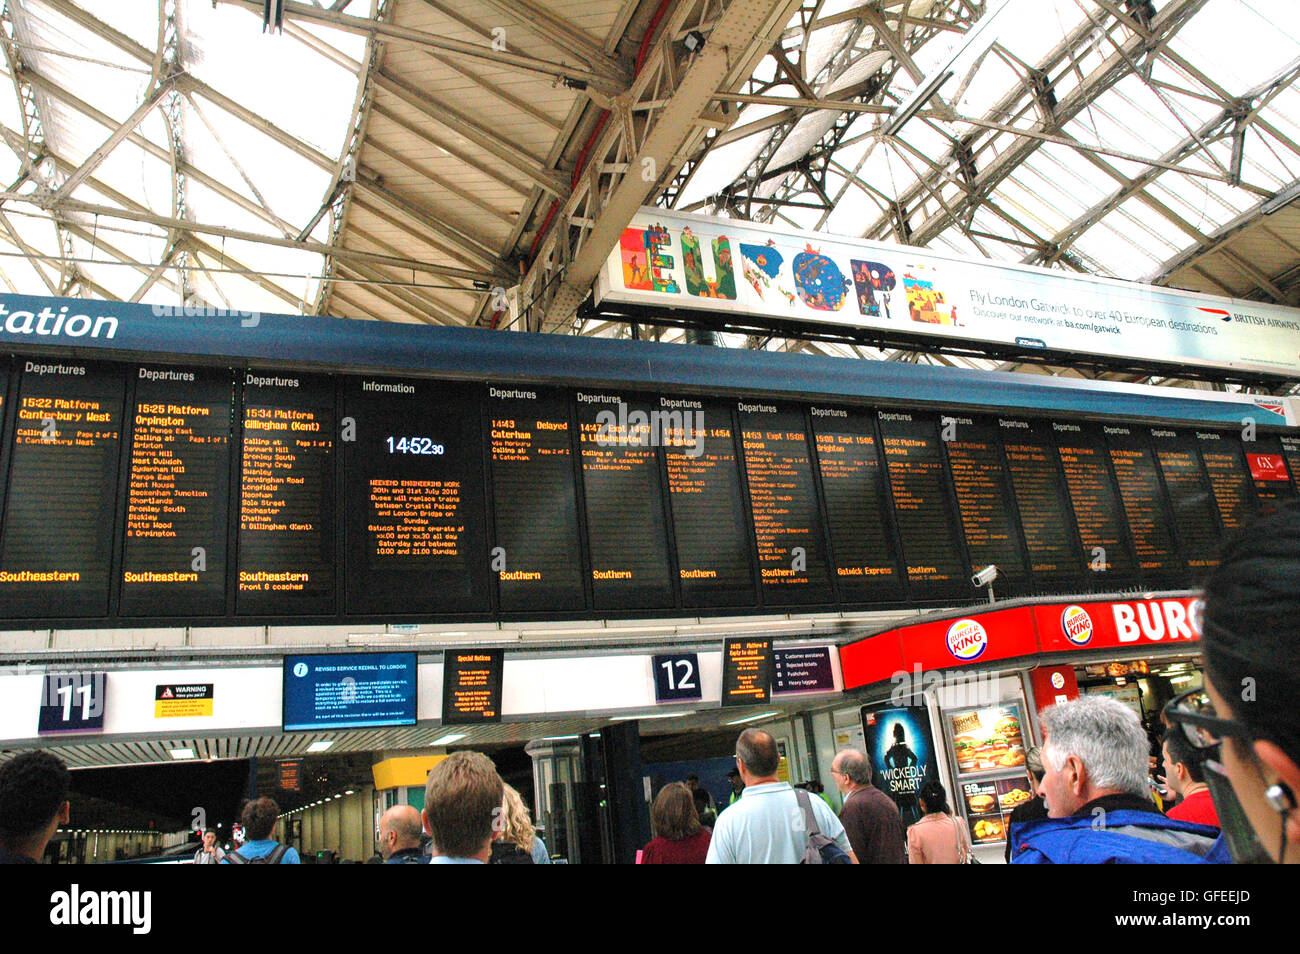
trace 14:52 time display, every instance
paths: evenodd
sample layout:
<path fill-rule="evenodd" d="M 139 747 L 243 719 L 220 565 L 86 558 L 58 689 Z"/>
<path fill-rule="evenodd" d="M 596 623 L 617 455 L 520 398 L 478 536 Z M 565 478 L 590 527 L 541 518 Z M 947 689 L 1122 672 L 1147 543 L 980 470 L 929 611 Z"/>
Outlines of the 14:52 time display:
<path fill-rule="evenodd" d="M 432 438 L 419 436 L 401 437 L 388 436 L 386 440 L 389 454 L 435 455 L 442 455 L 445 451 L 444 445 L 434 442 Z"/>

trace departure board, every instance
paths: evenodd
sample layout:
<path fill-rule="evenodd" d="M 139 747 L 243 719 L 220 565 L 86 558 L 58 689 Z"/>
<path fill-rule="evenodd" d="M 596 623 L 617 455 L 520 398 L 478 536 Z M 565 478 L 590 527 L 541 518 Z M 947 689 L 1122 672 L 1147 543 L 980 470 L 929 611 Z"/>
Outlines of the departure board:
<path fill-rule="evenodd" d="M 472 384 L 442 384 L 434 381 L 360 378 L 346 382 L 340 434 L 346 500 L 352 502 L 345 514 L 347 564 L 346 603 L 347 612 L 405 614 L 487 613 L 490 605 L 481 431 L 477 408 L 482 389 Z"/>
<path fill-rule="evenodd" d="M 650 416 L 653 409 L 648 402 L 619 395 L 578 391 L 577 397 L 583 484 L 595 608 L 663 608 L 674 604 L 658 449 L 664 437 L 653 425 L 663 419 Z"/>
<path fill-rule="evenodd" d="M 822 482 L 835 571 L 841 595 L 847 602 L 902 600 L 904 593 L 903 578 L 899 569 L 884 484 L 879 443 L 875 431 L 874 414 L 856 410 L 812 406 L 811 413 L 818 463 Z"/>
<path fill-rule="evenodd" d="M 740 477 L 731 407 L 725 402 L 661 396 L 657 406 L 663 433 L 673 532 L 678 559 L 683 606 L 755 605 L 757 598 L 752 552 L 741 493 Z"/>
<path fill-rule="evenodd" d="M 1259 434 L 1255 440 L 1244 444 L 1247 463 L 1254 487 L 1259 513 L 1268 512 L 1294 498 L 1296 493 L 1279 438 L 1274 435 Z"/>
<path fill-rule="evenodd" d="M 1202 465 L 1197 443 L 1191 435 L 1166 428 L 1148 428 L 1173 512 L 1175 528 L 1187 566 L 1192 572 L 1192 579 L 1198 582 L 1207 570 L 1218 564 L 1217 553 L 1222 538 L 1209 480 Z"/>
<path fill-rule="evenodd" d="M 1136 568 L 1126 537 L 1122 507 L 1109 469 L 1107 448 L 1100 434 L 1090 425 L 1055 421 L 1051 424 L 1057 440 L 1059 455 L 1085 558 L 1096 575 L 1095 586 L 1111 590 L 1132 580 Z"/>
<path fill-rule="evenodd" d="M 770 701 L 773 659 L 773 645 L 770 639 L 737 638 L 724 640 L 721 705 L 725 707 L 764 704 Z"/>
<path fill-rule="evenodd" d="M 572 430 L 568 397 L 561 392 L 491 385 L 484 410 L 493 493 L 494 534 L 488 563 L 497 582 L 501 610 L 506 613 L 541 609 L 570 610 L 584 607 L 585 597 L 572 450 Z"/>
<path fill-rule="evenodd" d="M 11 439 L 10 468 L 3 527 L 0 531 L 0 604 L 9 618 L 102 616 L 108 613 L 125 383 L 123 370 L 41 359 L 23 362 L 16 403 L 16 421 Z"/>
<path fill-rule="evenodd" d="M 764 601 L 773 605 L 830 602 L 833 597 L 803 413 L 792 407 L 756 401 L 739 401 L 738 406 L 746 474 Z"/>
<path fill-rule="evenodd" d="M 1111 462 L 1139 569 L 1144 579 L 1160 582 L 1172 579 L 1185 567 L 1177 550 L 1173 533 L 1164 505 L 1165 496 L 1153 452 L 1140 428 L 1124 425 L 1109 425 L 1102 427 L 1107 440 Z"/>
<path fill-rule="evenodd" d="M 1087 561 L 1082 558 L 1072 523 L 1058 458 L 1048 422 L 1005 417 L 999 417 L 996 421 L 1008 466 L 1030 563 L 1030 569 L 1036 580 L 1047 582 L 1079 577 L 1085 570 Z"/>
<path fill-rule="evenodd" d="M 231 375 L 191 368 L 140 367 L 135 374 L 134 408 L 128 426 L 130 456 L 127 475 L 126 517 L 121 574 L 120 612 L 127 616 L 225 615 L 233 382 Z"/>
<path fill-rule="evenodd" d="M 1022 548 L 1009 478 L 1004 463 L 999 430 L 995 422 L 986 419 L 952 415 L 940 419 L 941 437 L 948 431 L 949 436 L 944 442 L 972 572 L 977 572 L 990 565 L 998 567 L 1000 585 L 997 591 L 1011 595 L 1026 588 L 1028 581 L 1027 563 Z"/>
<path fill-rule="evenodd" d="M 1249 520 L 1254 503 L 1253 492 L 1249 473 L 1246 469 L 1240 442 L 1235 433 L 1206 430 L 1196 430 L 1195 436 L 1207 474 L 1222 525 L 1227 534 L 1237 530 Z"/>
<path fill-rule="evenodd" d="M 1293 485 L 1297 492 L 1300 492 L 1300 436 L 1280 436 L 1280 443 L 1284 460 L 1291 477 Z"/>
<path fill-rule="evenodd" d="M 327 615 L 335 613 L 334 482 L 334 386 L 330 380 L 299 375 L 249 371 L 244 375 L 236 609 L 240 615 L 279 614 Z"/>
<path fill-rule="evenodd" d="M 478 649 L 460 650 L 444 651 L 442 724 L 447 725 L 481 724 L 500 722 L 503 685 L 504 651 L 498 649 L 488 650 Z"/>
<path fill-rule="evenodd" d="M 894 508 L 911 597 L 916 599 L 935 598 L 969 593 L 971 589 L 943 459 L 936 416 L 928 414 L 883 411 L 878 415 L 887 471 L 893 495 Z"/>

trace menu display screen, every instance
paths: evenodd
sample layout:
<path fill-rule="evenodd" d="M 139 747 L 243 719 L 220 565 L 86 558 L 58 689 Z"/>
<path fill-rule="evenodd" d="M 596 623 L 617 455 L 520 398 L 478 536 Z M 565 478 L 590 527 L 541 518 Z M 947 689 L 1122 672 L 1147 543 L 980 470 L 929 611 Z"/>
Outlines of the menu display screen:
<path fill-rule="evenodd" d="M 501 720 L 504 654 L 502 650 L 448 650 L 444 652 L 442 723 L 447 725 L 494 723 Z"/>
<path fill-rule="evenodd" d="M 229 376 L 200 370 L 140 367 L 136 377 L 133 413 L 128 428 L 130 453 L 127 478 L 126 523 L 122 555 L 120 613 L 129 616 L 191 615 L 214 616 L 223 614 L 226 607 L 227 532 L 230 506 L 230 465 L 233 389 Z"/>
<path fill-rule="evenodd" d="M 16 402 L 16 418 L 10 441 L 10 467 L 3 526 L 0 530 L 0 606 L 11 617 L 84 617 L 108 614 L 125 380 L 122 372 L 83 364 L 31 359 L 23 364 Z"/>
<path fill-rule="evenodd" d="M 674 538 L 677 553 L 683 606 L 752 605 L 756 602 L 755 576 L 740 483 L 740 475 L 730 406 L 723 402 L 661 397 L 659 402 Z"/>
<path fill-rule="evenodd" d="M 962 547 L 944 465 L 936 419 L 929 415 L 881 411 L 879 418 L 886 465 L 892 488 L 895 513 L 912 598 L 924 598 L 969 592 L 968 571 L 962 556 Z"/>
<path fill-rule="evenodd" d="M 1240 442 L 1231 433 L 1197 430 L 1195 435 L 1221 522 L 1226 532 L 1231 533 L 1245 524 L 1249 518 L 1254 504 L 1250 475 L 1246 469 Z"/>
<path fill-rule="evenodd" d="M 585 602 L 573 459 L 573 431 L 567 398 L 558 392 L 492 385 L 488 388 L 484 417 L 493 492 L 492 514 L 494 529 L 490 566 L 498 585 L 500 605 L 503 613 L 542 608 L 565 610 L 581 608 Z"/>
<path fill-rule="evenodd" d="M 764 704 L 770 700 L 773 654 L 771 639 L 726 639 L 724 643 L 722 697 L 722 707 Z"/>
<path fill-rule="evenodd" d="M 998 418 L 997 422 L 1019 513 L 1032 573 L 1039 580 L 1053 580 L 1080 576 L 1087 562 L 1081 556 L 1070 515 L 1070 508 L 1048 422 L 1011 418 Z"/>
<path fill-rule="evenodd" d="M 653 433 L 649 402 L 625 401 L 621 395 L 577 392 L 583 484 L 592 570 L 592 584 L 595 608 L 662 608 L 674 604 L 663 503 L 663 491 L 656 444 L 663 439 Z"/>
<path fill-rule="evenodd" d="M 944 442 L 957 501 L 959 514 L 973 571 L 978 571 L 989 565 L 997 565 L 1004 588 L 1023 587 L 1028 578 L 1027 565 L 1022 549 L 1013 506 L 1010 482 L 1005 468 L 998 428 L 992 421 L 956 416 L 940 420 L 942 429 L 951 428 L 951 438 Z"/>
<path fill-rule="evenodd" d="M 766 402 L 738 401 L 747 482 L 755 532 L 764 600 L 773 604 L 829 602 L 833 598 L 803 414 L 798 411 Z"/>
<path fill-rule="evenodd" d="M 1212 491 L 1200 458 L 1199 447 L 1192 435 L 1165 428 L 1149 428 L 1149 432 L 1173 512 L 1175 525 L 1187 566 L 1196 578 L 1217 564 L 1217 556 L 1221 535 Z"/>
<path fill-rule="evenodd" d="M 895 557 L 897 551 L 889 519 L 879 444 L 875 431 L 874 415 L 855 411 L 814 406 L 811 410 L 817 456 L 822 482 L 833 557 L 839 590 L 846 601 L 898 600 L 903 597 L 903 581 Z"/>
<path fill-rule="evenodd" d="M 1176 550 L 1173 534 L 1164 506 L 1164 493 L 1153 452 L 1145 440 L 1141 429 L 1128 426 L 1105 426 L 1104 431 L 1108 440 L 1111 462 L 1139 567 L 1145 577 L 1173 577 L 1182 567 L 1182 561 Z"/>
<path fill-rule="evenodd" d="M 349 381 L 344 392 L 344 438 L 341 443 L 346 499 L 352 503 L 345 514 L 346 548 L 349 558 L 346 579 L 347 611 L 359 613 L 394 611 L 402 613 L 486 613 L 490 608 L 480 424 L 477 415 L 463 413 L 477 398 L 477 387 L 416 380 L 360 379 Z"/>
<path fill-rule="evenodd" d="M 1066 480 L 1066 485 L 1086 559 L 1097 574 L 1096 585 L 1105 588 L 1113 588 L 1134 575 L 1135 564 L 1126 539 L 1121 504 L 1109 470 L 1107 449 L 1101 437 L 1091 425 L 1053 422 L 1052 426 L 1057 438 L 1059 456 Z"/>
<path fill-rule="evenodd" d="M 306 615 L 326 615 L 335 612 L 334 483 L 334 389 L 328 380 L 295 375 L 250 372 L 244 377 L 238 554 L 237 613 L 253 615 L 291 612 Z"/>

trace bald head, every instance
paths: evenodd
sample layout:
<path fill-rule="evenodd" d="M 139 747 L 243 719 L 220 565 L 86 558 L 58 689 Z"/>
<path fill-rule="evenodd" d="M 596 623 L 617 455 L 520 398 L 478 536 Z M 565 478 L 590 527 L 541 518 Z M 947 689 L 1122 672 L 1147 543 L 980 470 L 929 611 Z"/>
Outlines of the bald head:
<path fill-rule="evenodd" d="M 380 821 L 380 853 L 386 859 L 396 852 L 405 849 L 419 848 L 423 830 L 420 812 L 410 805 L 397 805 L 385 812 Z"/>
<path fill-rule="evenodd" d="M 779 750 L 775 738 L 763 729 L 751 728 L 741 733 L 735 748 L 738 767 L 747 786 L 768 782 L 776 779 L 780 758 Z"/>

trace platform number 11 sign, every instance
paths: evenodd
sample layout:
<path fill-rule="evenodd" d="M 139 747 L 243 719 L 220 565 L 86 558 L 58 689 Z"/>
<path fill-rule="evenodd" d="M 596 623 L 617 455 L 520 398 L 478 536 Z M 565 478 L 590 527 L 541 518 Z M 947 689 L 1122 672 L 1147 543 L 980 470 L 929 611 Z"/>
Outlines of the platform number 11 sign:
<path fill-rule="evenodd" d="M 90 732 L 103 730 L 106 692 L 106 673 L 57 673 L 44 676 L 38 727 L 38 733 Z"/>

